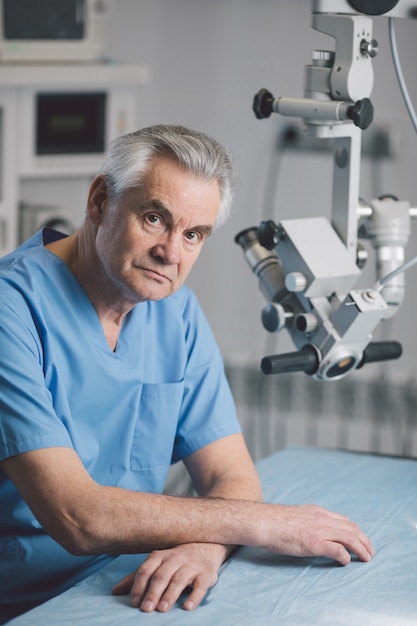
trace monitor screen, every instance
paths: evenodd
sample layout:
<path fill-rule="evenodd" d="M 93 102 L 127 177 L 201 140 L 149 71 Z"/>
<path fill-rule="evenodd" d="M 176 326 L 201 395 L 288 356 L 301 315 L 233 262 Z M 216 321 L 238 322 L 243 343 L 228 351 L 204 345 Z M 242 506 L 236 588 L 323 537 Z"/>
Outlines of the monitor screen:
<path fill-rule="evenodd" d="M 36 113 L 36 154 L 41 155 L 53 155 L 103 153 L 105 148 L 105 117 L 106 93 L 102 92 L 94 93 L 41 93 L 37 94 Z"/>
<path fill-rule="evenodd" d="M 84 38 L 86 4 L 86 0 L 3 0 L 3 37 L 7 40 L 80 40 Z"/>

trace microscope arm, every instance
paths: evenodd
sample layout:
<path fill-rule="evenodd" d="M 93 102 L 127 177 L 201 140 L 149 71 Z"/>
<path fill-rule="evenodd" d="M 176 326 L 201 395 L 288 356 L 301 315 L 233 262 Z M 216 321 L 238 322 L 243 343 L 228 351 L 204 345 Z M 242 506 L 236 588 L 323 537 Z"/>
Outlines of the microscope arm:
<path fill-rule="evenodd" d="M 325 217 L 282 220 L 277 226 L 272 220 L 238 234 L 236 238 L 269 303 L 261 314 L 265 329 L 272 332 L 286 328 L 299 352 L 265 357 L 261 364 L 264 372 L 303 371 L 319 380 L 335 380 L 367 362 L 396 358 L 401 355 L 401 346 L 396 342 L 372 342 L 373 332 L 380 321 L 392 315 L 401 303 L 403 293 L 402 274 L 396 277 L 397 284 L 384 284 L 384 288 L 353 289 L 361 273 L 358 260 L 358 224 L 361 219 L 359 236 L 370 239 L 377 253 L 379 280 L 402 264 L 398 250 L 403 250 L 409 235 L 409 204 L 390 199 L 386 202 L 373 201 L 366 217 L 358 212 L 361 147 L 361 130 L 371 124 L 373 109 L 369 98 L 373 84 L 372 57 L 377 53 L 378 45 L 372 38 L 372 19 L 353 10 L 351 3 L 335 0 L 313 0 L 312 27 L 334 38 L 336 42 L 336 52 L 318 50 L 313 52 L 313 63 L 306 67 L 304 98 L 275 97 L 265 88 L 256 94 L 253 104 L 255 115 L 260 119 L 268 117 L 273 113 L 304 118 L 306 133 L 313 137 L 332 140 L 334 147 L 333 193 L 330 223 Z M 356 4 L 367 3 L 377 7 L 396 0 L 356 0 Z"/>
<path fill-rule="evenodd" d="M 268 118 L 273 112 L 285 116 L 299 117 L 309 120 L 321 121 L 327 123 L 332 122 L 353 121 L 354 125 L 362 129 L 366 129 L 373 122 L 373 107 L 371 101 L 367 98 L 358 101 L 354 104 L 341 101 L 326 101 L 303 98 L 292 98 L 282 97 L 274 98 L 271 92 L 265 89 L 261 89 L 254 97 L 253 108 L 255 114 L 258 119 Z"/>

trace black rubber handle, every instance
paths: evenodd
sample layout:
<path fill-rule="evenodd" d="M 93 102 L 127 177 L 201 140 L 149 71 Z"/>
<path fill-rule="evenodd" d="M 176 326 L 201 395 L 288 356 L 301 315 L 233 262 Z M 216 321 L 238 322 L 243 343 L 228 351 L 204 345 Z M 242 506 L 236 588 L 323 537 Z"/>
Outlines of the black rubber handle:
<path fill-rule="evenodd" d="M 308 345 L 297 352 L 274 355 L 264 357 L 261 362 L 261 368 L 264 374 L 275 374 L 289 372 L 304 372 L 310 375 L 316 373 L 319 363 L 319 358 L 316 350 L 312 346 Z"/>
<path fill-rule="evenodd" d="M 361 360 L 356 369 L 361 368 L 366 363 L 397 359 L 402 355 L 402 345 L 396 341 L 383 341 L 379 342 L 373 342 L 368 345 L 364 352 Z"/>

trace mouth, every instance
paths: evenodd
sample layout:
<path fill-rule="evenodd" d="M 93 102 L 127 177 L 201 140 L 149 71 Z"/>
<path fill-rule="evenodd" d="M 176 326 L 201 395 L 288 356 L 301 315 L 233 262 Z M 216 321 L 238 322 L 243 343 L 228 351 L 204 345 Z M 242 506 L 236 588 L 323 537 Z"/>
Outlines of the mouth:
<path fill-rule="evenodd" d="M 142 271 L 151 278 L 160 282 L 166 282 L 164 281 L 172 282 L 171 278 L 168 276 L 154 269 L 143 267 L 136 268 Z"/>

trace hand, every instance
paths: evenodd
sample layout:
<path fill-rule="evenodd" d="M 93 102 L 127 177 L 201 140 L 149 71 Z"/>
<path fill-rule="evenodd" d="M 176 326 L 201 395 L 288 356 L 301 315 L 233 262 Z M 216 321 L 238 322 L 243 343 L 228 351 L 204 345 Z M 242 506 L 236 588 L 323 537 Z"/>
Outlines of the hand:
<path fill-rule="evenodd" d="M 346 566 L 351 560 L 350 552 L 354 553 L 363 561 L 369 561 L 374 553 L 370 540 L 355 523 L 351 522 L 348 518 L 315 505 L 279 506 L 279 510 L 273 505 L 268 505 L 270 515 L 267 521 L 268 527 L 264 536 L 271 538 L 263 543 L 263 547 L 275 552 L 295 556 L 323 556 L 333 559 Z"/>
<path fill-rule="evenodd" d="M 169 611 L 182 593 L 189 587 L 191 591 L 183 605 L 184 609 L 191 610 L 199 606 L 209 589 L 216 584 L 218 577 L 218 571 L 227 554 L 227 547 L 215 544 L 204 544 L 195 543 L 180 545 L 170 549 L 153 551 L 147 558 L 137 571 L 123 578 L 112 590 L 113 595 L 122 595 L 130 592 L 131 598 L 131 606 L 140 608 L 146 612 L 158 611 L 163 612 Z"/>

